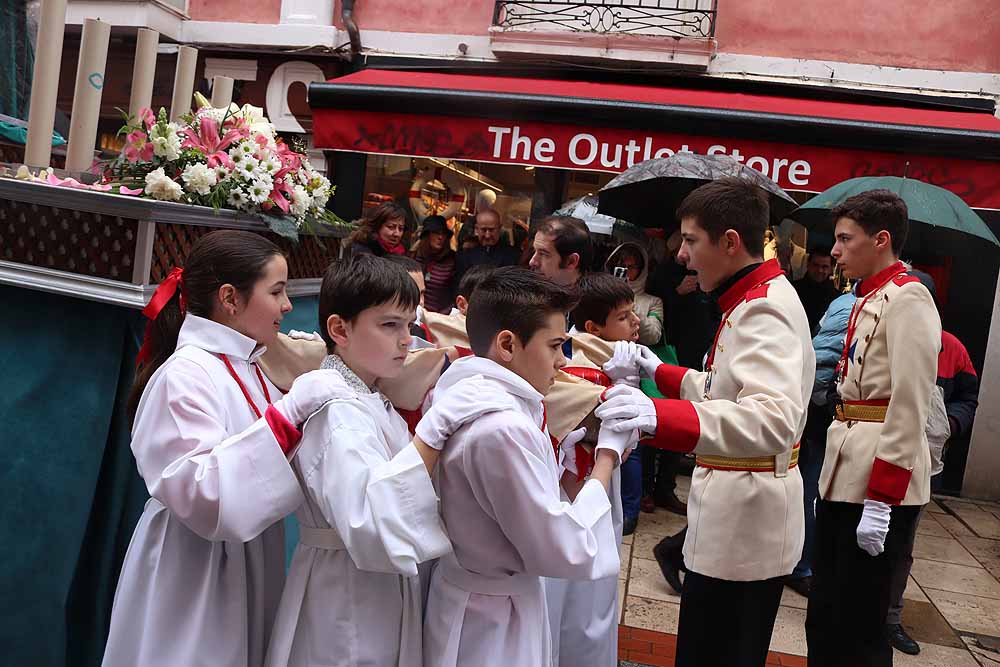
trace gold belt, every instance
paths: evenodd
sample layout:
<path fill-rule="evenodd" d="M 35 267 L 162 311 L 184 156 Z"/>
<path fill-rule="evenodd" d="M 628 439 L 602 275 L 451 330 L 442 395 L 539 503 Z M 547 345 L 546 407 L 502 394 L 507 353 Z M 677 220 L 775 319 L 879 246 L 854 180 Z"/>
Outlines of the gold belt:
<path fill-rule="evenodd" d="M 835 406 L 835 420 L 842 422 L 848 422 L 852 421 L 863 422 L 884 423 L 889 402 L 888 398 L 879 400 L 853 401 L 839 401 Z"/>
<path fill-rule="evenodd" d="M 732 457 L 708 455 L 697 455 L 696 460 L 696 466 L 720 470 L 733 471 L 760 472 L 775 472 L 775 456 L 753 457 Z M 788 469 L 796 467 L 798 462 L 800 446 L 797 442 L 793 447 Z"/>

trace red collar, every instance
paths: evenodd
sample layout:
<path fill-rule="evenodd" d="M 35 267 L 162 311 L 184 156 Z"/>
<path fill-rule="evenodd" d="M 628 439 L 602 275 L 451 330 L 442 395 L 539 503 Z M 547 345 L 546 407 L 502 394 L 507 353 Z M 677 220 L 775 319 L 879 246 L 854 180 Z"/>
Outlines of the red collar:
<path fill-rule="evenodd" d="M 779 263 L 775 258 L 765 262 L 749 273 L 741 278 L 720 296 L 718 301 L 721 311 L 727 312 L 741 301 L 748 291 L 761 284 L 779 276 L 783 273 Z"/>
<path fill-rule="evenodd" d="M 858 285 L 856 293 L 858 297 L 863 297 L 876 290 L 881 288 L 897 275 L 906 272 L 906 267 L 902 262 L 897 260 L 894 264 L 874 275 L 866 278 Z"/>

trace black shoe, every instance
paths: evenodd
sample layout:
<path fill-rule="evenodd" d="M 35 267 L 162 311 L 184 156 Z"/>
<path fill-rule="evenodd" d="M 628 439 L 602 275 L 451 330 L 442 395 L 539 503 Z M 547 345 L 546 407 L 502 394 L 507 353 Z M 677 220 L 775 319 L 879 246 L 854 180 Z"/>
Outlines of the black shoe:
<path fill-rule="evenodd" d="M 624 518 L 623 523 L 623 535 L 629 535 L 633 534 L 637 526 L 638 520 L 638 515 L 637 517 Z"/>
<path fill-rule="evenodd" d="M 680 576 L 680 572 L 683 567 L 683 555 L 673 548 L 664 540 L 657 544 L 653 549 L 653 554 L 660 568 L 662 574 L 667 583 L 679 595 L 681 594 L 683 585 Z"/>
<path fill-rule="evenodd" d="M 811 589 L 811 577 L 809 576 L 798 577 L 798 576 L 789 575 L 782 578 L 783 584 L 802 596 L 808 599 Z"/>
<path fill-rule="evenodd" d="M 656 506 L 666 509 L 671 512 L 682 516 L 686 516 L 686 504 L 677 498 L 674 492 L 671 492 L 664 497 L 658 497 L 656 500 Z"/>
<path fill-rule="evenodd" d="M 909 636 L 900 624 L 891 624 L 887 626 L 887 632 L 891 645 L 896 649 L 908 655 L 918 655 L 921 651 L 919 644 Z"/>

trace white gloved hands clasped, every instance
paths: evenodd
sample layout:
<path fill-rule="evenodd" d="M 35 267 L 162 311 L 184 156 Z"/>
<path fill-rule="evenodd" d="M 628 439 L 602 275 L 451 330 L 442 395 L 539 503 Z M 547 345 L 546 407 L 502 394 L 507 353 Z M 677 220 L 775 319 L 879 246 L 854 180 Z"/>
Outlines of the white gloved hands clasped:
<path fill-rule="evenodd" d="M 586 427 L 582 427 L 567 434 L 560 443 L 560 463 L 563 468 L 575 476 L 577 476 L 579 472 L 576 459 L 576 445 L 586 437 L 587 431 Z"/>
<path fill-rule="evenodd" d="M 272 405 L 292 424 L 298 426 L 330 400 L 341 398 L 349 398 L 355 395 L 337 371 L 330 369 L 319 369 L 304 374 L 295 379 L 288 393 Z"/>
<path fill-rule="evenodd" d="M 872 557 L 883 553 L 885 540 L 889 529 L 891 510 L 891 506 L 883 502 L 870 499 L 865 499 L 861 518 L 856 530 L 857 542 L 858 546 Z"/>
<path fill-rule="evenodd" d="M 636 343 L 627 341 L 617 341 L 615 345 L 613 355 L 603 366 L 603 370 L 614 384 L 624 384 L 634 387 L 638 387 L 640 382 L 638 361 L 639 354 L 636 348 Z"/>
<path fill-rule="evenodd" d="M 636 344 L 636 348 L 638 353 L 637 363 L 643 377 L 655 381 L 656 370 L 664 363 L 650 348 L 640 344 Z"/>
<path fill-rule="evenodd" d="M 636 429 L 650 435 L 655 434 L 657 422 L 655 406 L 652 400 L 638 389 L 624 385 L 619 385 L 608 390 L 604 396 L 604 402 L 596 409 L 595 414 L 602 422 L 606 422 L 609 429 L 621 433 Z"/>
<path fill-rule="evenodd" d="M 612 420 L 602 422 L 595 450 L 607 449 L 613 451 L 617 456 L 619 465 L 627 458 L 629 451 L 635 447 L 638 442 L 638 431 L 634 428 L 619 430 L 612 428 L 622 420 Z"/>
<path fill-rule="evenodd" d="M 429 446 L 438 450 L 443 449 L 445 443 L 452 434 L 467 423 L 490 412 L 516 408 L 514 401 L 508 394 L 496 391 L 494 387 L 486 388 L 472 380 L 459 382 L 443 392 L 435 393 L 430 408 L 424 413 L 415 430 L 415 434 Z"/>

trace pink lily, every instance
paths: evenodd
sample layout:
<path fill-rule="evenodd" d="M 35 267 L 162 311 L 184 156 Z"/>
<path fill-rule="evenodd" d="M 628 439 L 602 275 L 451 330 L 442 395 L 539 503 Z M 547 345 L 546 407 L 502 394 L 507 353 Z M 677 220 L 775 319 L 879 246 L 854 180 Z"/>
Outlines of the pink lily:
<path fill-rule="evenodd" d="M 125 149 L 125 155 L 127 160 L 133 163 L 139 161 L 151 161 L 154 155 L 153 146 L 148 140 L 146 133 L 140 130 L 134 130 L 127 135 L 127 143 Z"/>
<path fill-rule="evenodd" d="M 234 169 L 234 164 L 225 149 L 234 143 L 246 137 L 248 131 L 240 129 L 232 129 L 220 137 L 219 127 L 217 122 L 212 118 L 205 116 L 200 119 L 200 132 L 195 131 L 194 128 L 186 128 L 181 131 L 186 138 L 182 144 L 182 148 L 194 148 L 203 152 L 207 159 L 208 166 L 214 168 L 221 164 L 230 169 Z"/>
<path fill-rule="evenodd" d="M 151 109 L 149 108 L 142 108 L 139 112 L 139 119 L 144 125 L 147 131 L 153 127 L 156 123 L 156 118 Z"/>

